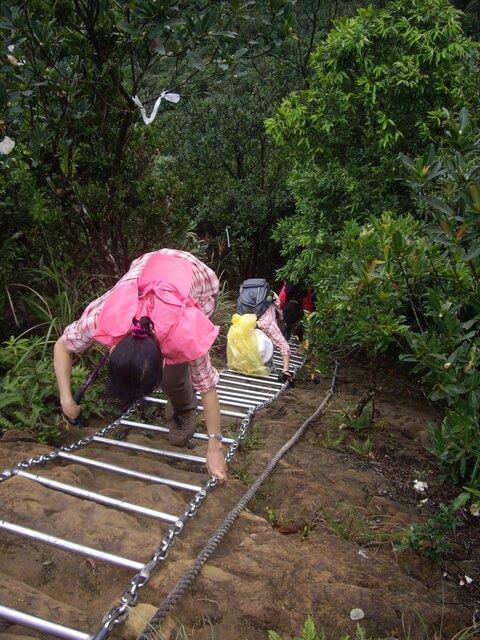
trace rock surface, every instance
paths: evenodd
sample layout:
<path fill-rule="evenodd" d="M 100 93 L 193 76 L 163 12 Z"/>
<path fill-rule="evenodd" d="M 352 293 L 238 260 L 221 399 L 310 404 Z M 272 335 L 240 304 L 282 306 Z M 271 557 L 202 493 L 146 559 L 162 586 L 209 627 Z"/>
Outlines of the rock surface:
<path fill-rule="evenodd" d="M 301 636 L 306 617 L 310 615 L 329 640 L 353 635 L 359 623 L 371 637 L 426 640 L 433 637 L 449 639 L 470 625 L 480 595 L 479 534 L 473 518 L 463 513 L 464 523 L 441 565 L 407 552 L 397 553 L 393 545 L 402 529 L 435 513 L 435 505 L 454 496 L 454 491 L 443 485 L 423 445 L 428 437 L 426 423 L 439 418 L 411 382 L 393 368 L 381 372 L 382 386 L 375 395 L 374 426 L 343 426 L 367 389 L 368 371 L 358 362 L 341 366 L 334 394 L 325 411 L 309 424 L 301 438 L 289 449 L 216 547 L 197 576 L 161 623 L 158 639 L 268 640 L 268 630 L 274 630 L 284 639 Z M 227 516 L 277 452 L 316 411 L 331 381 L 326 374 L 320 385 L 301 379 L 271 406 L 256 413 L 251 434 L 230 465 L 228 484 L 214 489 L 177 540 L 168 557 L 140 592 L 139 606 L 131 608 L 127 625 L 118 625 L 111 637 L 124 640 L 136 638 Z M 29 611 L 92 633 L 98 629 L 103 615 L 118 603 L 132 576 L 131 570 L 108 565 L 83 555 L 75 555 L 0 531 L 0 578 L 1 604 Z M 53 505 L 45 488 L 19 476 L 0 484 L 1 518 L 58 536 L 89 546 L 105 548 L 111 552 L 143 563 L 148 560 L 167 532 L 170 525 L 83 501 L 58 492 Z M 121 499 L 128 499 L 161 511 L 182 513 L 192 495 L 160 485 L 150 485 L 64 461 L 55 467 L 43 466 L 29 471 Z M 207 479 L 204 469 L 196 471 L 136 453 L 136 468 L 202 485 Z M 15 462 L 49 451 L 47 447 L 10 436 L 0 441 L 0 469 L 10 468 Z M 0 640 L 23 640 L 50 637 L 0 620 Z M 92 455 L 117 465 L 124 455 L 122 449 L 105 452 L 101 445 L 93 446 Z M 133 430 L 124 436 L 128 442 L 160 446 L 152 437 Z M 426 494 L 416 492 L 412 482 L 419 478 L 427 480 Z M 351 610 L 360 608 L 365 616 L 357 622 L 351 619 Z M 191 454 L 204 455 L 204 446 L 197 443 Z M 71 441 L 83 435 L 78 432 L 65 437 Z M 459 585 L 466 574 L 473 581 Z M 235 432 L 235 423 L 224 428 Z M 367 435 L 373 444 L 365 445 Z"/>

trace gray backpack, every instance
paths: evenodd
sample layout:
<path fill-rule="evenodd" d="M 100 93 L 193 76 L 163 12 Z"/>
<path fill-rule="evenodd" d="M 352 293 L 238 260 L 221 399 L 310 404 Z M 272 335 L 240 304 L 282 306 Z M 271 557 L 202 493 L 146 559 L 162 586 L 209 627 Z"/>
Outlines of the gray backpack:
<path fill-rule="evenodd" d="M 237 301 L 237 313 L 241 315 L 246 314 L 254 314 L 259 318 L 273 302 L 273 297 L 269 283 L 264 278 L 253 278 L 243 281 L 240 287 L 240 292 Z"/>

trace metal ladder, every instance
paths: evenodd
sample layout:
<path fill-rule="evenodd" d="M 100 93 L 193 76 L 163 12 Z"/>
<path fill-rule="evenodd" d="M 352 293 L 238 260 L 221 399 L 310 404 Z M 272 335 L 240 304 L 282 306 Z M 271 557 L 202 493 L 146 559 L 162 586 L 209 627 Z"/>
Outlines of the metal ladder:
<path fill-rule="evenodd" d="M 16 476 L 41 485 L 52 491 L 48 495 L 54 502 L 56 492 L 60 491 L 83 501 L 92 501 L 105 506 L 170 524 L 167 533 L 147 561 L 139 561 L 118 555 L 106 549 L 99 549 L 74 542 L 75 530 L 69 538 L 61 538 L 46 532 L 0 519 L 0 531 L 25 538 L 132 571 L 133 575 L 118 604 L 105 614 L 96 632 L 76 629 L 56 621 L 45 619 L 21 610 L 0 604 L 0 619 L 60 638 L 72 640 L 101 640 L 110 636 L 115 626 L 124 622 L 129 617 L 128 609 L 138 603 L 140 590 L 147 584 L 152 574 L 167 560 L 170 549 L 210 492 L 218 483 L 214 475 L 202 486 L 152 474 L 135 468 L 135 454 L 146 454 L 174 462 L 187 463 L 198 469 L 205 465 L 206 457 L 119 440 L 111 437 L 126 429 L 163 436 L 169 432 L 168 427 L 142 421 L 142 408 L 166 405 L 167 399 L 159 392 L 155 392 L 133 406 L 121 417 L 101 430 L 74 443 L 48 453 L 25 460 L 0 473 L 0 484 Z M 183 514 L 168 513 L 116 498 L 46 477 L 32 471 L 55 462 L 80 464 L 92 469 L 123 476 L 150 484 L 165 485 L 188 497 Z M 253 377 L 227 369 L 221 371 L 217 387 L 222 415 L 240 423 L 235 437 L 223 437 L 223 443 L 229 447 L 225 457 L 227 464 L 231 461 L 248 432 L 255 413 L 270 404 L 284 392 L 288 385 L 278 382 L 276 373 L 265 377 Z M 95 444 L 123 451 L 122 465 L 118 465 L 90 456 L 88 447 Z M 303 358 L 293 343 L 291 357 L 291 367 L 294 377 L 303 365 Z M 206 433 L 196 432 L 192 438 L 205 443 L 208 439 Z M 273 358 L 273 365 L 281 370 L 282 360 L 276 351 Z M 140 419 L 131 419 L 139 414 Z M 80 449 L 85 455 L 78 455 Z M 85 503 L 79 502 L 80 509 Z M 200 404 L 198 410 L 204 411 Z"/>

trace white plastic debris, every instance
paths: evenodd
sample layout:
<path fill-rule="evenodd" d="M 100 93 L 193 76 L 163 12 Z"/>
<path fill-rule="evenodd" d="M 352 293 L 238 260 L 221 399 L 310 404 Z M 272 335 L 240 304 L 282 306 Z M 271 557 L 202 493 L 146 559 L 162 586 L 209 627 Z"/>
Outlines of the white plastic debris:
<path fill-rule="evenodd" d="M 413 483 L 413 486 L 416 491 L 422 493 L 428 488 L 428 486 L 426 482 L 415 479 Z"/>
<path fill-rule="evenodd" d="M 473 581 L 474 580 L 470 577 L 466 575 L 464 576 L 466 584 L 471 584 Z"/>
<path fill-rule="evenodd" d="M 369 558 L 369 557 L 365 550 L 362 549 L 358 551 L 358 555 L 359 555 L 367 559 Z"/>
<path fill-rule="evenodd" d="M 10 138 L 11 137 L 5 136 L 2 142 L 0 142 L 0 154 L 7 155 L 14 149 L 15 145 L 15 141 Z"/>
<path fill-rule="evenodd" d="M 155 118 L 157 114 L 162 99 L 166 99 L 166 100 L 177 104 L 180 99 L 180 95 L 176 93 L 172 93 L 164 91 L 160 95 L 157 99 L 154 106 L 150 116 L 147 116 L 144 106 L 140 100 L 137 95 L 133 96 L 132 97 L 133 102 L 140 108 L 141 114 L 144 121 L 147 125 L 151 123 Z"/>
<path fill-rule="evenodd" d="M 351 620 L 355 621 L 363 619 L 365 616 L 365 614 L 363 610 L 359 608 L 355 608 L 351 610 L 350 615 Z"/>

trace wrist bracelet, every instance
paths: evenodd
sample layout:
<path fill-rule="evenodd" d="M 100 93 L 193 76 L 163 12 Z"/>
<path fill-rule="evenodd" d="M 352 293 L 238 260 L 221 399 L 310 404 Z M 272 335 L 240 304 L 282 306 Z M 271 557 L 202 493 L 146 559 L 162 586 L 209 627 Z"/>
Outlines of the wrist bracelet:
<path fill-rule="evenodd" d="M 220 441 L 223 441 L 223 438 L 221 434 L 207 434 L 207 437 L 210 439 L 216 439 Z"/>

